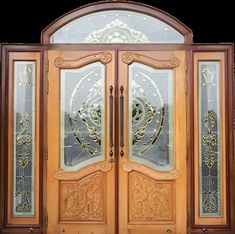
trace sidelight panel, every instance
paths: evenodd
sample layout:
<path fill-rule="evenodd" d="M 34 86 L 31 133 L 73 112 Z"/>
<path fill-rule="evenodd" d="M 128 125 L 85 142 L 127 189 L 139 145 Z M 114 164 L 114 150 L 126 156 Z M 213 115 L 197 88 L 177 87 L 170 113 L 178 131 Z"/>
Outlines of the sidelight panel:
<path fill-rule="evenodd" d="M 35 149 L 35 61 L 15 61 L 14 64 L 14 147 L 13 180 L 13 216 L 33 216 L 35 212 L 34 205 L 34 192 L 35 194 L 34 183 L 35 171 L 34 169 L 35 157 L 34 153 Z"/>

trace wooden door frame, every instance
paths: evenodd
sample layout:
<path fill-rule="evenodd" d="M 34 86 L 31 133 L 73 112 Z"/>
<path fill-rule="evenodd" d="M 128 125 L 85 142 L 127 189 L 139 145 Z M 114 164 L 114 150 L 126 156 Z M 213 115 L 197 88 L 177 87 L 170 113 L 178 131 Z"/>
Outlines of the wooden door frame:
<path fill-rule="evenodd" d="M 188 91 L 187 98 L 187 153 L 188 157 L 187 164 L 187 190 L 189 195 L 187 203 L 188 209 L 188 233 L 202 233 L 203 226 L 195 225 L 194 222 L 194 170 L 193 172 L 194 164 L 193 156 L 194 152 L 194 141 L 193 124 L 194 120 L 193 80 L 193 54 L 196 52 L 225 52 L 226 76 L 225 86 L 226 100 L 226 137 L 230 140 L 226 142 L 227 153 L 226 157 L 227 161 L 227 180 L 228 188 L 227 192 L 228 210 L 228 224 L 221 226 L 211 226 L 207 227 L 210 233 L 217 233 L 221 232 L 230 234 L 235 233 L 235 203 L 232 198 L 235 191 L 234 176 L 234 151 L 233 147 L 234 143 L 234 133 L 233 114 L 234 110 L 233 89 L 233 44 L 222 44 L 206 45 L 202 44 L 186 45 L 121 45 L 52 45 L 45 46 L 37 45 L 17 45 L 1 44 L 1 62 L 3 65 L 1 73 L 1 129 L 1 133 L 0 178 L 1 182 L 0 191 L 0 206 L 4 208 L 0 210 L 0 228 L 1 232 L 16 233 L 28 233 L 29 227 L 32 226 L 37 233 L 46 233 L 46 170 L 47 164 L 45 151 L 47 144 L 47 140 L 46 131 L 42 130 L 47 128 L 47 98 L 46 89 L 47 53 L 48 49 L 73 50 L 151 50 L 186 50 L 187 70 Z M 8 108 L 8 96 L 9 92 L 8 87 L 8 56 L 10 52 L 34 52 L 36 51 L 41 53 L 41 77 L 40 75 L 41 95 L 40 103 L 42 110 L 40 124 L 41 128 L 40 141 L 40 222 L 39 226 L 32 225 L 20 225 L 20 231 L 19 226 L 13 225 L 9 226 L 6 222 L 6 216 L 7 184 L 3 182 L 7 180 L 7 157 L 8 153 L 7 148 L 7 131 L 6 127 L 8 124 L 7 112 Z"/>

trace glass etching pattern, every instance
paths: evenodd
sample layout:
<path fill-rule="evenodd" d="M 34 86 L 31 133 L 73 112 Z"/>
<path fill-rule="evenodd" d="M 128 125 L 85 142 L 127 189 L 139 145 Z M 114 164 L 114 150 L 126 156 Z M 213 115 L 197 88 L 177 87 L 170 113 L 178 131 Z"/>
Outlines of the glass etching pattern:
<path fill-rule="evenodd" d="M 34 150 L 35 139 L 34 135 L 35 121 L 35 106 L 34 102 L 35 98 L 35 62 L 29 61 L 21 62 L 17 60 L 14 64 L 14 151 L 13 174 L 13 216 L 34 216 Z"/>
<path fill-rule="evenodd" d="M 200 167 L 200 214 L 203 216 L 216 216 L 221 214 L 221 201 L 220 178 L 220 111 L 219 107 L 220 105 L 219 96 L 220 94 L 219 89 L 220 85 L 219 80 L 219 62 L 215 61 L 200 61 L 199 64 L 199 131 L 200 131 L 199 135 L 200 161 L 199 159 Z"/>
<path fill-rule="evenodd" d="M 50 43 L 184 43 L 184 37 L 180 33 L 170 26 L 163 22 L 157 19 L 145 14 L 130 11 L 118 10 L 108 10 L 94 13 L 84 16 L 72 21 L 56 31 L 50 38 Z"/>
<path fill-rule="evenodd" d="M 60 116 L 61 134 L 61 168 L 68 170 L 72 170 L 77 169 L 96 161 L 104 159 L 104 141 L 103 143 L 104 132 L 104 65 L 97 62 L 78 69 L 61 69 L 61 112 Z"/>
<path fill-rule="evenodd" d="M 172 70 L 163 69 L 159 70 L 150 67 L 139 63 L 134 63 L 130 65 L 129 84 L 130 89 L 129 92 L 129 122 L 131 131 L 129 136 L 130 142 L 130 158 L 156 168 L 163 170 L 168 170 L 172 167 L 174 147 L 173 144 L 173 75 Z"/>

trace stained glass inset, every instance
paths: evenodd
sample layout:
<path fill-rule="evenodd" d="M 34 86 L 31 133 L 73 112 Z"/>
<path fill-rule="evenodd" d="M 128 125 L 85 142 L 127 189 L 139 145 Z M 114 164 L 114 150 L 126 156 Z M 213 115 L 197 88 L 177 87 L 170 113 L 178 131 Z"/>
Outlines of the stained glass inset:
<path fill-rule="evenodd" d="M 220 85 L 219 66 L 219 62 L 215 61 L 200 61 L 199 64 L 199 146 L 200 158 L 199 162 L 200 166 L 200 215 L 205 216 L 216 216 L 221 215 L 221 208 L 220 169 L 220 97 L 220 93 L 219 89 Z"/>
<path fill-rule="evenodd" d="M 34 173 L 35 175 L 34 166 L 34 150 L 35 138 L 34 134 L 35 128 L 35 62 L 31 61 L 15 61 L 14 64 L 14 151 L 13 174 L 13 216 L 34 216 Z"/>
<path fill-rule="evenodd" d="M 131 131 L 129 136 L 130 142 L 130 159 L 138 161 L 162 170 L 168 170 L 172 167 L 174 147 L 173 138 L 173 89 L 174 83 L 172 70 L 164 69 L 159 70 L 139 63 L 134 63 L 130 65 L 129 69 L 129 122 Z"/>
<path fill-rule="evenodd" d="M 61 104 L 60 103 L 61 111 L 60 117 L 61 137 L 61 167 L 66 170 L 72 170 L 77 169 L 96 161 L 102 160 L 104 157 L 104 143 L 103 139 L 104 135 L 104 91 L 105 87 L 104 82 L 104 67 L 101 63 L 97 62 L 78 69 L 61 69 L 61 98 L 60 96 Z"/>
<path fill-rule="evenodd" d="M 132 11 L 118 10 L 107 10 L 86 15 L 72 21 L 56 31 L 50 38 L 50 43 L 184 43 L 184 37 L 177 31 L 174 28 L 160 20 L 148 15 Z"/>

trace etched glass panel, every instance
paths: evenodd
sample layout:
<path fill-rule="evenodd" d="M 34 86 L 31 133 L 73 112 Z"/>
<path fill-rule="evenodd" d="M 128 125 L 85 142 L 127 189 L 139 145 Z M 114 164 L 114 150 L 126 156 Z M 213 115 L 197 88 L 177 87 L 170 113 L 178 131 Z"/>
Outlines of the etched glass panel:
<path fill-rule="evenodd" d="M 35 174 L 34 167 L 35 135 L 35 62 L 31 61 L 15 61 L 14 64 L 14 141 L 13 184 L 13 216 L 34 216 L 34 178 Z"/>
<path fill-rule="evenodd" d="M 220 173 L 220 101 L 220 76 L 219 67 L 220 65 L 218 61 L 200 61 L 199 64 L 199 146 L 200 158 L 199 162 L 200 166 L 200 215 L 205 216 L 216 216 L 221 215 L 221 206 Z"/>
<path fill-rule="evenodd" d="M 184 36 L 169 25 L 151 16 L 136 12 L 120 10 L 107 10 L 86 15 L 72 21 L 56 31 L 50 38 L 50 43 L 184 43 Z"/>
<path fill-rule="evenodd" d="M 173 86 L 174 88 L 173 74 L 172 70 L 164 69 L 157 69 L 138 63 L 134 63 L 130 65 L 129 72 L 129 125 L 131 130 L 129 135 L 130 143 L 130 159 L 141 162 L 161 170 L 167 170 L 172 169 L 174 148 L 173 135 L 173 126 L 174 122 L 173 115 L 173 107 L 174 97 Z"/>
<path fill-rule="evenodd" d="M 78 69 L 61 69 L 61 93 L 60 99 L 61 103 L 60 106 L 61 110 L 60 114 L 61 142 L 61 167 L 66 170 L 71 170 L 78 169 L 84 166 L 100 160 L 104 160 L 104 91 L 105 87 L 104 80 L 104 67 L 101 63 L 97 62 Z"/>

